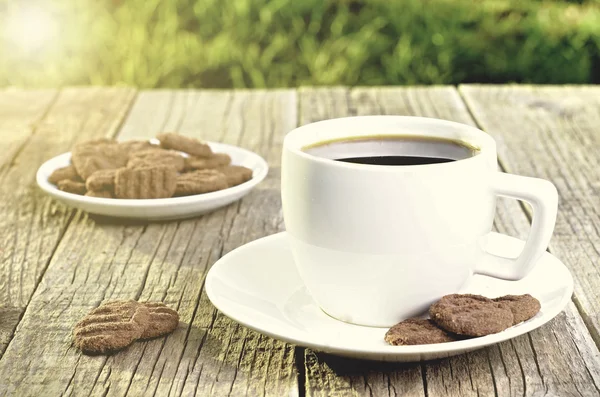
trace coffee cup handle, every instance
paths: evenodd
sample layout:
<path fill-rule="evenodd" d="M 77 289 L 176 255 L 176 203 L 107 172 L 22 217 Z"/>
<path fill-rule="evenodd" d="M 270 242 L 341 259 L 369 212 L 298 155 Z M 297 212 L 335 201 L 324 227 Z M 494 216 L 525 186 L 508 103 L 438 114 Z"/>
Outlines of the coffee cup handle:
<path fill-rule="evenodd" d="M 494 177 L 491 186 L 494 192 L 499 196 L 508 197 L 527 202 L 533 207 L 533 218 L 529 236 L 521 253 L 517 258 L 508 258 L 495 255 L 488 252 L 484 260 L 475 268 L 475 273 L 507 280 L 519 280 L 526 276 L 532 269 L 537 261 L 545 251 L 548 245 L 554 229 L 557 214 L 558 194 L 554 185 L 546 180 L 509 174 L 498 172 Z"/>

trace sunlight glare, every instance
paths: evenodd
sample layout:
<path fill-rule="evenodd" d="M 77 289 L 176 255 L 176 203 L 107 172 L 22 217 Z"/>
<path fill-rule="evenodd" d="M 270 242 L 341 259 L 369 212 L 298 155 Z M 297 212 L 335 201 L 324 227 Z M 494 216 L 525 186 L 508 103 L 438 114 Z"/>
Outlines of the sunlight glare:
<path fill-rule="evenodd" d="M 9 40 L 22 49 L 29 52 L 41 49 L 42 46 L 55 38 L 57 34 L 58 28 L 57 24 L 50 13 L 43 9 L 38 7 L 31 7 L 27 8 L 18 8 L 12 14 L 8 16 L 8 20 L 5 26 L 6 30 L 6 35 Z"/>

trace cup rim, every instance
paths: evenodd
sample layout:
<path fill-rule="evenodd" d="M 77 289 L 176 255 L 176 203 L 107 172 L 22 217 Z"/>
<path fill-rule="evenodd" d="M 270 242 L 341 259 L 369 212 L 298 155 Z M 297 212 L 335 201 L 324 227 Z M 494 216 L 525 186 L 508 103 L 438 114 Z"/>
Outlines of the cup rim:
<path fill-rule="evenodd" d="M 318 121 L 300 126 L 292 130 L 284 137 L 283 150 L 292 153 L 305 159 L 325 165 L 348 169 L 373 170 L 392 172 L 406 172 L 418 170 L 459 167 L 479 162 L 492 154 L 496 162 L 496 142 L 490 135 L 476 127 L 470 125 L 447 120 L 427 117 L 391 115 L 368 115 L 366 116 L 355 116 L 334 118 Z M 309 131 L 332 127 L 355 122 L 377 122 L 382 120 L 387 123 L 392 121 L 412 123 L 422 122 L 463 131 L 471 135 L 477 136 L 478 143 L 469 143 L 478 148 L 478 153 L 466 158 L 444 163 L 421 164 L 402 167 L 393 166 L 355 163 L 337 161 L 323 157 L 316 156 L 303 150 L 307 146 L 319 142 L 307 142 L 300 144 L 301 136 Z M 370 134 L 367 131 L 363 136 L 367 138 Z"/>

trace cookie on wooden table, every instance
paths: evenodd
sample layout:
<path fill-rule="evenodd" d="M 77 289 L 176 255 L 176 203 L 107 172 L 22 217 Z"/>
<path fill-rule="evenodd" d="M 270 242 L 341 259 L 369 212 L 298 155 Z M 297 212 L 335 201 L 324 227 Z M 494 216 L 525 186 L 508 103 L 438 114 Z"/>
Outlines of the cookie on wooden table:
<path fill-rule="evenodd" d="M 532 296 L 528 294 L 522 295 L 507 295 L 493 299 L 493 301 L 498 303 L 510 309 L 513 315 L 513 325 L 514 325 L 532 318 L 538 313 L 541 308 L 540 302 Z"/>
<path fill-rule="evenodd" d="M 430 344 L 450 342 L 455 341 L 456 337 L 440 328 L 432 321 L 428 319 L 407 319 L 395 325 L 389 329 L 385 335 L 385 341 L 390 344 L 398 346 L 403 345 L 411 345 Z"/>
<path fill-rule="evenodd" d="M 147 199 L 168 198 L 174 195 L 177 184 L 177 172 L 173 166 L 152 166 L 151 167 L 133 168 L 122 168 L 117 171 L 115 179 L 115 197 L 123 199 Z"/>
<path fill-rule="evenodd" d="M 510 327 L 514 324 L 514 319 L 512 311 L 506 306 L 485 297 L 479 295 L 463 294 L 451 294 L 443 297 L 437 302 L 432 305 L 429 310 L 431 319 L 440 327 L 450 332 L 461 335 L 476 336 L 483 336 L 500 332 Z"/>
<path fill-rule="evenodd" d="M 75 346 L 87 354 L 102 354 L 116 351 L 126 347 L 141 337 L 146 328 L 150 318 L 150 314 L 147 307 L 135 301 L 112 301 L 104 304 L 93 310 L 75 325 L 73 334 Z"/>
<path fill-rule="evenodd" d="M 187 153 L 190 155 L 200 157 L 208 157 L 213 153 L 209 145 L 206 143 L 197 139 L 173 133 L 162 133 L 157 135 L 157 138 L 160 142 L 161 147 Z"/>
<path fill-rule="evenodd" d="M 141 336 L 141 339 L 149 339 L 165 335 L 170 333 L 176 329 L 179 323 L 179 317 L 178 312 L 168 307 L 163 302 L 142 302 L 141 304 L 147 308 L 149 312 L 149 321 L 144 331 Z"/>
<path fill-rule="evenodd" d="M 184 196 L 207 193 L 228 188 L 227 180 L 224 174 L 213 169 L 207 169 L 205 170 L 198 170 L 178 175 L 177 180 L 177 184 L 175 194 L 177 196 Z"/>
<path fill-rule="evenodd" d="M 87 189 L 85 183 L 66 179 L 58 182 L 57 186 L 59 190 L 79 195 L 84 195 Z"/>
<path fill-rule="evenodd" d="M 186 170 L 211 169 L 226 166 L 231 163 L 231 157 L 224 153 L 216 153 L 208 157 L 199 157 L 191 156 L 185 159 Z"/>

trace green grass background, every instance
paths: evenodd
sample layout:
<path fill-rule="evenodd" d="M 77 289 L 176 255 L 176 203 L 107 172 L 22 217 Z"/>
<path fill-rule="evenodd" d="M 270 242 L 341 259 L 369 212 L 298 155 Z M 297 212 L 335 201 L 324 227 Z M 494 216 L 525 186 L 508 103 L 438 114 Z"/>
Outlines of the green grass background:
<path fill-rule="evenodd" d="M 284 87 L 306 85 L 369 85 L 454 84 L 466 82 L 499 83 L 519 82 L 536 83 L 600 83 L 600 2 L 596 0 L 565 1 L 553 0 L 364 0 L 360 1 L 328 0 L 46 0 L 42 4 L 59 26 L 58 35 L 33 52 L 26 52 L 5 35 L 0 38 L 0 86 L 12 85 L 38 87 L 83 84 L 126 84 L 145 88 L 168 87 Z M 11 11 L 20 1 L 0 0 L 0 28 L 6 24 Z"/>

